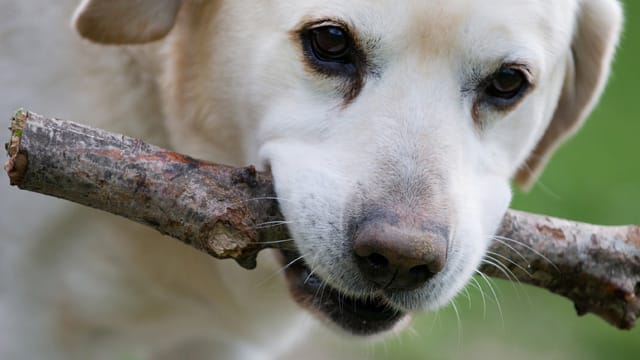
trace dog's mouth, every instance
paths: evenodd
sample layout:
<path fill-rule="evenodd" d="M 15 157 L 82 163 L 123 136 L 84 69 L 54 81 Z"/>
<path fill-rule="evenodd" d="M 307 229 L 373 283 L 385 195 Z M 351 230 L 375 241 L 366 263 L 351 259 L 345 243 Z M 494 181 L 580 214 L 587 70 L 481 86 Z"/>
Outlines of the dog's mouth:
<path fill-rule="evenodd" d="M 282 262 L 285 267 L 285 275 L 292 296 L 301 306 L 320 316 L 321 319 L 327 320 L 350 333 L 363 336 L 375 334 L 393 329 L 401 323 L 408 323 L 410 316 L 402 311 L 395 309 L 381 296 L 372 295 L 367 298 L 359 298 L 348 295 L 328 284 L 310 270 L 296 251 L 282 251 Z"/>

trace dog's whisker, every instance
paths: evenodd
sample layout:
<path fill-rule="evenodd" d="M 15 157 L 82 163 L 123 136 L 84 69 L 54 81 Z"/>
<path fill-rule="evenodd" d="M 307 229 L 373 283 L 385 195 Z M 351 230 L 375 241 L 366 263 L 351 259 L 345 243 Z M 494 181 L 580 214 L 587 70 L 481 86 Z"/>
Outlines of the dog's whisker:
<path fill-rule="evenodd" d="M 481 261 L 484 263 L 494 267 L 500 271 L 505 277 L 508 281 L 514 282 L 519 281 L 517 278 L 510 269 L 509 269 L 502 263 L 497 259 L 494 258 L 489 255 L 485 255 L 485 258 Z"/>
<path fill-rule="evenodd" d="M 517 285 L 522 287 L 522 283 L 520 281 L 510 269 L 504 265 L 501 261 L 490 256 L 486 255 L 485 259 L 482 260 L 483 262 L 496 268 L 501 272 L 510 283 L 519 298 L 519 293 Z"/>
<path fill-rule="evenodd" d="M 289 242 L 293 242 L 294 240 L 293 238 L 289 238 L 289 239 L 278 240 L 270 241 L 257 241 L 252 243 L 260 244 L 264 244 L 268 245 L 275 244 L 280 244 Z"/>
<path fill-rule="evenodd" d="M 312 269 L 307 276 L 303 282 L 303 284 L 305 284 L 306 286 L 307 283 L 314 274 L 317 269 L 317 267 L 313 269 Z"/>
<path fill-rule="evenodd" d="M 511 281 L 512 279 L 512 275 L 510 274 L 503 268 L 495 262 L 491 260 L 491 258 L 487 256 L 480 261 L 484 264 L 490 265 L 491 266 L 497 269 L 504 275 L 506 279 Z"/>
<path fill-rule="evenodd" d="M 254 225 L 257 227 L 268 225 L 276 225 L 289 224 L 294 223 L 293 221 L 289 220 L 274 220 L 272 221 L 268 221 L 256 224 Z"/>
<path fill-rule="evenodd" d="M 480 293 L 482 301 L 483 307 L 483 319 L 486 319 L 487 311 L 487 304 L 485 295 L 484 290 L 478 281 L 475 277 L 472 277 L 471 280 L 470 284 L 476 288 Z"/>
<path fill-rule="evenodd" d="M 501 254 L 495 252 L 489 251 L 487 251 L 487 254 L 492 256 L 491 257 L 495 260 L 497 260 L 496 257 L 501 259 L 511 264 L 519 269 L 525 273 L 530 277 L 534 276 L 526 269 L 526 268 L 509 258 Z M 516 280 L 517 278 L 513 272 L 509 269 L 512 275 L 513 275 Z M 508 269 L 507 265 L 504 267 Z"/>
<path fill-rule="evenodd" d="M 285 225 L 293 224 L 295 222 L 291 221 L 268 221 L 270 222 L 265 222 L 253 225 L 253 229 L 264 229 L 273 228 Z"/>
<path fill-rule="evenodd" d="M 256 197 L 243 200 L 238 203 L 240 203 L 254 201 L 268 200 L 272 201 L 274 200 L 280 202 L 293 202 L 293 200 L 292 200 L 278 196 L 266 196 L 262 197 Z"/>
<path fill-rule="evenodd" d="M 296 258 L 292 260 L 281 268 L 279 271 L 279 272 L 283 272 L 284 271 L 297 262 L 305 258 L 307 256 L 305 255 L 301 255 Z"/>
<path fill-rule="evenodd" d="M 248 228 L 255 230 L 263 230 L 291 224 L 296 223 L 293 221 L 276 220 L 272 221 L 269 221 L 256 224 Z M 287 240 L 267 241 L 255 241 L 252 243 L 267 244 L 275 244 L 288 241 L 293 241 L 293 239 L 285 239 Z M 231 233 L 232 238 L 239 235 L 244 231 L 240 230 L 235 231 Z"/>
<path fill-rule="evenodd" d="M 521 259 L 526 263 L 529 264 L 529 262 L 527 258 L 520 251 L 510 244 L 498 236 L 492 235 L 493 240 L 498 242 L 506 247 L 512 251 Z"/>
<path fill-rule="evenodd" d="M 462 345 L 462 340 L 463 336 L 462 329 L 462 323 L 460 313 L 457 306 L 455 299 L 453 299 L 450 303 L 456 317 L 456 321 L 458 336 L 458 346 Z"/>
<path fill-rule="evenodd" d="M 338 308 L 340 312 L 340 313 L 344 313 L 344 296 L 343 292 L 339 291 L 338 294 L 337 298 L 338 300 Z M 353 310 L 355 313 L 356 309 L 356 304 L 357 303 L 353 302 Z"/>
<path fill-rule="evenodd" d="M 246 199 L 238 200 L 229 204 L 232 206 L 235 206 L 245 204 L 250 202 L 259 201 L 276 201 L 279 203 L 285 202 L 296 203 L 292 200 L 291 200 L 277 196 L 267 196 L 263 197 L 255 197 Z"/>
<path fill-rule="evenodd" d="M 275 271 L 274 271 L 257 284 L 258 287 L 264 286 L 266 284 L 277 276 L 285 272 L 286 270 L 297 262 L 305 258 L 307 256 L 305 255 L 300 255 L 283 266 L 279 269 Z"/>
<path fill-rule="evenodd" d="M 493 238 L 500 240 L 506 241 L 517 244 L 530 251 L 541 258 L 553 267 L 556 271 L 560 272 L 560 270 L 557 266 L 556 264 L 543 254 L 531 246 L 510 238 L 502 236 L 497 236 L 497 235 Z"/>
<path fill-rule="evenodd" d="M 314 296 L 314 300 L 318 298 L 318 294 L 319 296 L 319 302 L 321 303 L 323 302 L 324 292 L 327 286 L 329 286 L 328 283 L 330 281 L 331 277 L 330 275 L 327 279 L 321 279 L 321 284 L 315 292 Z"/>
<path fill-rule="evenodd" d="M 313 277 L 315 273 L 320 267 L 320 265 L 315 265 L 317 266 L 309 267 L 313 264 L 317 264 L 318 257 L 321 256 L 317 252 L 311 261 L 307 261 L 307 264 L 306 264 L 309 268 L 309 274 L 308 274 L 303 282 L 303 284 L 307 284 L 308 281 Z M 315 276 L 318 278 L 320 277 Z"/>
<path fill-rule="evenodd" d="M 384 341 L 385 342 L 382 342 L 383 347 L 385 356 L 383 357 L 385 358 L 389 358 L 389 353 L 388 342 Z"/>
<path fill-rule="evenodd" d="M 539 180 L 533 184 L 535 187 L 540 189 L 543 193 L 549 196 L 555 200 L 560 200 L 564 199 L 557 193 L 547 185 L 545 184 L 543 180 Z M 525 162 L 524 166 L 531 172 L 530 169 L 529 165 Z"/>
<path fill-rule="evenodd" d="M 501 305 L 496 292 L 492 284 L 490 279 L 482 272 L 478 270 L 474 271 L 482 278 L 489 288 L 489 289 L 493 295 L 503 326 L 504 326 L 504 317 Z"/>
<path fill-rule="evenodd" d="M 413 339 L 416 340 L 420 338 L 420 332 L 416 329 L 416 325 L 413 323 L 411 323 L 407 328 L 407 335 Z M 400 336 L 400 334 L 397 335 Z"/>
<path fill-rule="evenodd" d="M 415 327 L 413 323 L 408 325 L 405 331 L 405 334 L 400 333 L 396 332 L 390 334 L 389 340 L 394 342 L 398 345 L 396 347 L 400 348 L 404 348 L 405 346 L 405 342 L 404 344 L 405 339 L 409 340 L 410 339 L 417 339 L 417 335 Z M 404 335 L 409 335 L 406 337 L 402 335 Z M 389 358 L 388 356 L 384 358 Z"/>
<path fill-rule="evenodd" d="M 523 285 L 519 278 L 516 275 L 513 270 L 509 268 L 506 264 L 499 259 L 489 254 L 485 255 L 490 261 L 494 262 L 497 267 L 501 268 L 501 270 L 505 275 L 510 274 L 507 278 L 513 287 L 517 294 L 519 294 L 518 288 L 522 289 Z M 532 274 L 527 273 L 531 278 Z"/>
<path fill-rule="evenodd" d="M 464 293 L 468 303 L 469 308 L 471 309 L 472 307 L 471 295 L 467 287 L 466 286 L 463 290 Z"/>

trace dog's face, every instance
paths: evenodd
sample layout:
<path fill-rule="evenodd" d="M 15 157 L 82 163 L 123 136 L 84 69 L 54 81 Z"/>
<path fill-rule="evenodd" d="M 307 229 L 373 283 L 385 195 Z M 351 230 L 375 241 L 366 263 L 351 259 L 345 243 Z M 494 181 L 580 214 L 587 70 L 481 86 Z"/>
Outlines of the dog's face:
<path fill-rule="evenodd" d="M 299 253 L 286 253 L 282 258 L 292 293 L 300 303 L 352 333 L 370 334 L 394 328 L 411 311 L 434 309 L 447 303 L 474 274 L 510 201 L 510 181 L 515 174 L 518 184 L 529 185 L 559 142 L 579 126 L 601 92 L 620 27 L 620 5 L 615 0 L 529 1 L 493 0 L 488 3 L 470 0 L 386 1 L 303 1 L 192 3 L 176 1 L 150 7 L 126 24 L 137 24 L 133 31 L 100 19 L 115 2 L 85 1 L 77 14 L 77 26 L 86 37 L 105 42 L 143 42 L 162 37 L 172 29 L 168 77 L 171 84 L 194 94 L 168 90 L 168 114 L 183 118 L 180 129 L 205 129 L 221 125 L 237 129 L 236 152 L 244 154 L 245 161 L 258 161 L 273 172 L 279 201 Z M 195 135 L 204 146 L 221 138 L 213 132 Z M 207 111 L 213 104 L 225 107 L 217 112 Z"/>

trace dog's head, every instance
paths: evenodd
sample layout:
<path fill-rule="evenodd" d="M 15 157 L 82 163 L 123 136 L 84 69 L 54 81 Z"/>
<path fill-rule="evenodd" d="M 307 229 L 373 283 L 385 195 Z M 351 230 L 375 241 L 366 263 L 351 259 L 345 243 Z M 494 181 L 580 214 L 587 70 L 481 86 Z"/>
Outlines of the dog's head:
<path fill-rule="evenodd" d="M 296 300 L 353 333 L 370 334 L 393 328 L 411 311 L 434 309 L 445 304 L 464 286 L 477 269 L 510 201 L 510 179 L 525 187 L 531 184 L 557 145 L 580 126 L 602 91 L 620 29 L 622 9 L 616 0 L 526 1 L 501 0 L 347 1 L 162 1 L 88 1 L 82 3 L 76 16 L 76 26 L 85 37 L 106 43 L 141 43 L 169 36 L 166 47 L 168 56 L 165 77 L 167 110 L 183 143 L 192 138 L 199 148 L 222 146 L 242 155 L 243 161 L 258 161 L 272 169 L 280 204 L 299 252 L 284 255 L 289 283 Z M 225 140 L 214 127 L 225 126 Z"/>

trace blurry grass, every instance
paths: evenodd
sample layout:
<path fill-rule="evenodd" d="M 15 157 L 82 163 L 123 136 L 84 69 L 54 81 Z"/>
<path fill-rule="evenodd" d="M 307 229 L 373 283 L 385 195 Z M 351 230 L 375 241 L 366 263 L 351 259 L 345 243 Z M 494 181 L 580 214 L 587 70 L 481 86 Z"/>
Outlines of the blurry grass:
<path fill-rule="evenodd" d="M 487 308 L 485 317 L 480 293 L 470 287 L 471 306 L 464 294 L 455 301 L 461 318 L 459 327 L 455 312 L 450 307 L 436 314 L 423 315 L 416 321 L 414 334 L 407 334 L 377 346 L 376 353 L 380 359 L 527 359 L 640 360 L 640 330 L 626 331 L 617 330 L 592 315 L 578 317 L 569 301 L 540 289 L 495 281 L 494 286 L 498 294 L 503 321 L 492 294 L 484 283 Z M 516 193 L 512 207 L 520 209 L 578 220 L 606 224 L 640 223 L 640 70 L 640 1 L 627 0 L 625 33 L 605 96 L 580 133 L 558 151 L 533 190 L 529 194 Z"/>
<path fill-rule="evenodd" d="M 129 354 L 127 355 L 125 355 L 119 358 L 118 360 L 141 360 L 143 359 L 137 356 L 138 355 Z"/>

